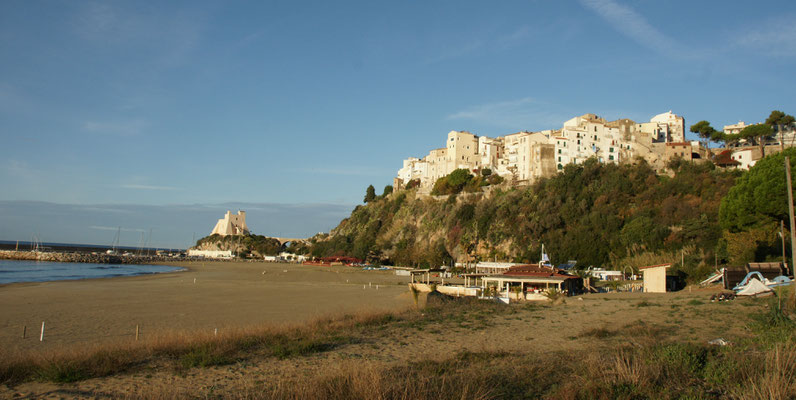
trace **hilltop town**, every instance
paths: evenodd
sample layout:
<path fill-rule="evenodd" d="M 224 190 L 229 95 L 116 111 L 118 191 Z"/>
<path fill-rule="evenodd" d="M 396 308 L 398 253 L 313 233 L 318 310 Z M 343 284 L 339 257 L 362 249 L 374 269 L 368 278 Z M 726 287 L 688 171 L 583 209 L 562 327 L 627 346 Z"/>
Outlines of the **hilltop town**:
<path fill-rule="evenodd" d="M 719 167 L 749 169 L 762 155 L 760 149 L 743 140 L 733 143 L 732 149 L 709 149 L 706 142 L 685 140 L 685 119 L 670 111 L 653 116 L 649 122 L 639 123 L 629 119 L 609 121 L 594 114 L 584 114 L 564 122 L 562 128 L 535 132 L 523 131 L 495 138 L 481 136 L 465 131 L 452 131 L 448 133 L 445 147 L 433 149 L 423 158 L 408 157 L 392 183 L 395 189 L 418 186 L 420 193 L 429 193 L 436 181 L 457 169 L 495 174 L 514 185 L 528 185 L 562 171 L 567 164 L 580 164 L 593 157 L 601 163 L 628 163 L 642 158 L 658 173 L 666 172 L 668 162 L 673 159 L 714 161 Z M 764 145 L 771 146 L 772 154 L 786 145 L 792 147 L 793 131 L 789 129 L 788 134 L 770 137 Z M 749 126 L 742 121 L 737 124 L 724 126 L 723 134 L 736 135 Z"/>

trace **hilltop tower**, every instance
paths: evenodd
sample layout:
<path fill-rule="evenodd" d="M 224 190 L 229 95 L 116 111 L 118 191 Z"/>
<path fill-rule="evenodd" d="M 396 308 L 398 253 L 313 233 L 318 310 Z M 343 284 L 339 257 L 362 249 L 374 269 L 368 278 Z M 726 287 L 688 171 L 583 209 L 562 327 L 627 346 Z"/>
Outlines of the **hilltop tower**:
<path fill-rule="evenodd" d="M 236 215 L 231 214 L 231 211 L 228 210 L 223 218 L 219 220 L 210 235 L 217 234 L 222 236 L 233 235 L 244 235 L 249 234 L 249 230 L 246 224 L 246 215 L 245 211 L 240 211 L 240 209 Z"/>

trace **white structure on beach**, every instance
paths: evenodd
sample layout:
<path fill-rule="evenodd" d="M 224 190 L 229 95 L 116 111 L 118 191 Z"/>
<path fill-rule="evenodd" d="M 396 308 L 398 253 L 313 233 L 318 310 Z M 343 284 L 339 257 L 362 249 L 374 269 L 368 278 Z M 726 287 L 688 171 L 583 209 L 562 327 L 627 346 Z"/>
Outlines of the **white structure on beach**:
<path fill-rule="evenodd" d="M 231 214 L 231 211 L 228 210 L 223 218 L 219 220 L 210 235 L 217 234 L 222 236 L 233 235 L 245 235 L 249 233 L 249 230 L 246 224 L 246 215 L 245 211 L 240 211 L 240 209 L 236 215 Z"/>
<path fill-rule="evenodd" d="M 233 255 L 231 250 L 206 250 L 188 249 L 188 257 L 213 258 L 232 258 Z"/>

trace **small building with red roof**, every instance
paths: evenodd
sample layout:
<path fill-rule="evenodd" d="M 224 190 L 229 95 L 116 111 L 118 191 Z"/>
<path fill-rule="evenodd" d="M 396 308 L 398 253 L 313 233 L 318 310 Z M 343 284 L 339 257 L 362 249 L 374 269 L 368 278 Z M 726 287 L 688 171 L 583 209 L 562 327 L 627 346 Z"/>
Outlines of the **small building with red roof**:
<path fill-rule="evenodd" d="M 530 300 L 545 300 L 544 292 L 551 288 L 570 294 L 576 293 L 582 290 L 582 279 L 576 276 L 567 274 L 555 267 L 535 264 L 511 266 L 507 271 L 499 275 L 486 276 L 482 278 L 484 288 L 495 287 L 499 291 L 508 291 L 504 296 L 516 299 L 520 298 Z"/>

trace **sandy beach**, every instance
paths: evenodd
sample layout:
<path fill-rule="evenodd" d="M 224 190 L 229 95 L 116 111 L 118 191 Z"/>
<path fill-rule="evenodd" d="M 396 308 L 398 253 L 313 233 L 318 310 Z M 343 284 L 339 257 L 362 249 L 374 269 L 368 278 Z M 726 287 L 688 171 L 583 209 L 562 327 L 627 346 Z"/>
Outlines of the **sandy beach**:
<path fill-rule="evenodd" d="M 365 271 L 348 267 L 319 267 L 280 263 L 246 262 L 181 262 L 168 264 L 187 268 L 182 272 L 132 277 L 0 285 L 0 352 L 9 353 L 47 350 L 82 345 L 134 340 L 136 325 L 140 327 L 141 340 L 162 333 L 179 332 L 190 333 L 242 328 L 254 325 L 296 323 L 323 316 L 370 310 L 404 309 L 413 303 L 406 286 L 408 278 L 395 276 L 392 271 Z M 41 322 L 45 321 L 45 339 L 39 342 Z M 27 337 L 22 339 L 23 327 L 27 327 Z"/>

